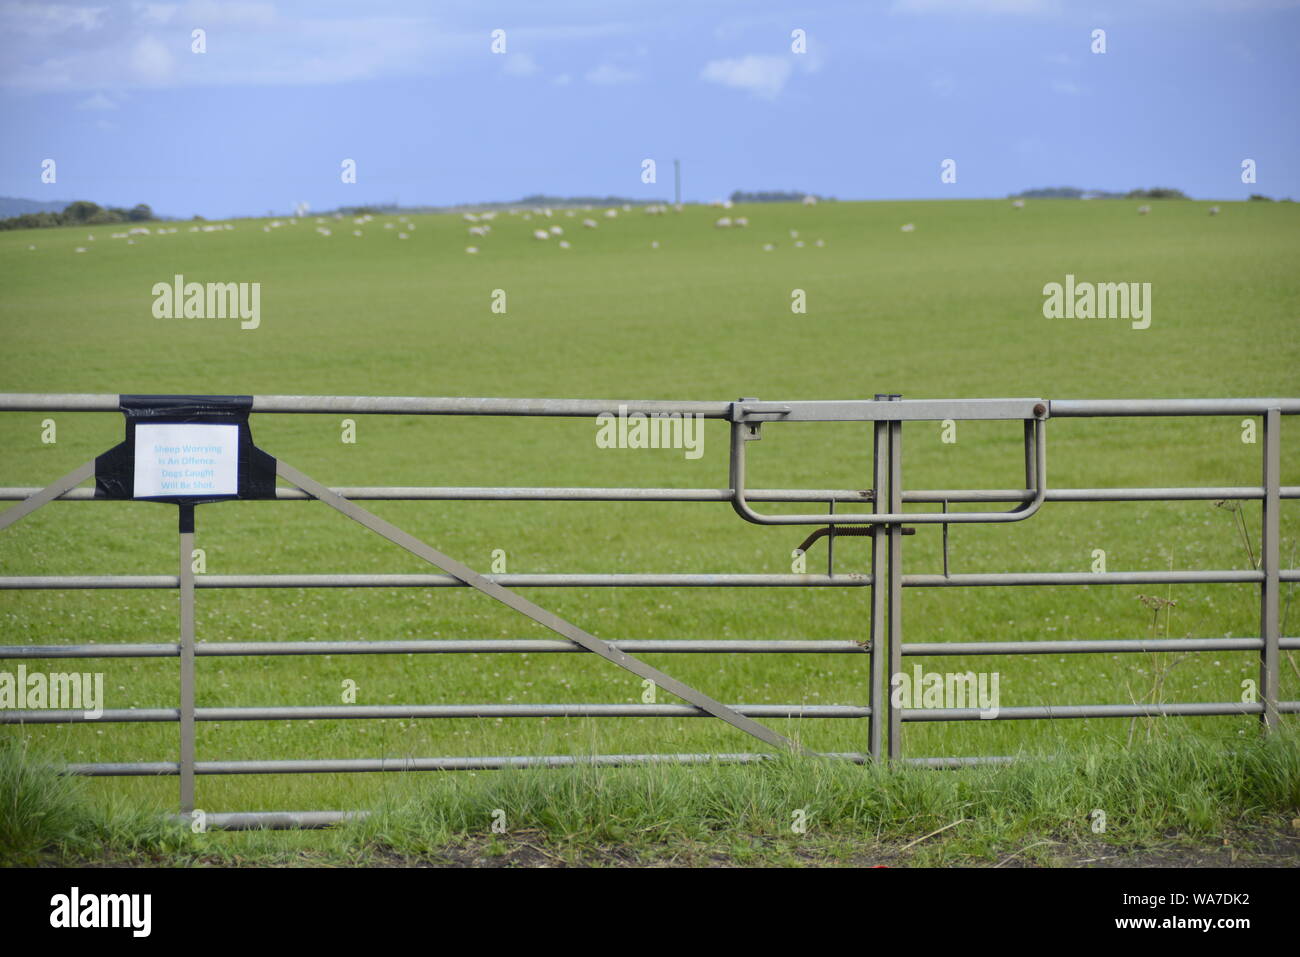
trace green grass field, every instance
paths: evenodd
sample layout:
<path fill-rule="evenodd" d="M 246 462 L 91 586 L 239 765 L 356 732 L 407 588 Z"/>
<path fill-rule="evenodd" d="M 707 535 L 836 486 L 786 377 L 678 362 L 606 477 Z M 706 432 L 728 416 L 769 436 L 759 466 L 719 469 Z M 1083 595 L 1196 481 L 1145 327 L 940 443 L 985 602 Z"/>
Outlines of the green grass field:
<path fill-rule="evenodd" d="M 235 230 L 109 239 L 110 227 L 0 233 L 0 391 L 481 396 L 668 399 L 938 397 L 1148 398 L 1300 395 L 1300 208 L 1288 203 L 1241 203 L 1159 202 L 1143 217 L 1133 201 L 961 202 L 738 206 L 748 229 L 714 229 L 719 209 L 529 220 L 502 213 L 487 238 L 469 238 L 460 216 L 414 216 L 408 240 L 383 224 L 304 220 L 265 233 L 263 220 L 235 220 Z M 624 485 L 722 488 L 727 485 L 726 425 L 710 421 L 700 460 L 673 450 L 600 450 L 590 420 L 359 416 L 356 444 L 342 443 L 338 415 L 254 416 L 258 445 L 328 485 Z M 483 572 L 502 548 L 511 572 L 785 572 L 804 530 L 748 526 L 724 504 L 379 503 L 367 507 Z M 588 655 L 199 659 L 198 706 L 337 705 L 345 678 L 358 683 L 357 703 L 639 702 L 640 680 Z M 621 718 L 199 724 L 198 760 L 751 750 L 751 741 L 717 721 Z M 1106 550 L 1108 570 L 1251 567 L 1231 513 L 1206 503 L 1049 505 L 1026 523 L 951 529 L 952 572 L 1088 571 L 1094 548 Z M 467 589 L 200 591 L 197 636 L 204 641 L 550 637 L 548 632 Z M 866 589 L 533 589 L 528 596 L 602 638 L 866 638 Z M 1261 445 L 1243 444 L 1239 419 L 1056 420 L 1048 425 L 1051 486 L 1257 485 Z M 908 590 L 905 619 L 907 641 L 1147 637 L 1153 628 L 1140 586 Z M 201 507 L 196 538 L 211 573 L 426 572 L 429 567 L 316 502 L 252 502 Z M 998 670 L 1002 705 L 1127 702 L 1144 696 L 1164 668 L 1163 701 L 1235 701 L 1259 667 L 1253 652 L 1186 656 L 1092 655 L 926 660 L 928 670 Z M 54 503 L 0 535 L 0 574 L 175 574 L 175 510 L 153 503 Z M 1219 742 L 1258 734 L 1254 717 L 1197 719 L 911 724 L 903 730 L 907 755 L 970 755 L 1106 748 L 1177 733 Z M 176 641 L 174 592 L 1 592 L 0 643 Z M 726 703 L 866 703 L 867 656 L 645 656 L 649 662 Z M 750 452 L 750 487 L 856 488 L 870 484 L 870 426 L 772 424 Z M 937 422 L 904 429 L 904 483 L 911 488 L 1011 488 L 1022 482 L 1018 424 L 961 423 L 956 444 L 942 444 Z M 378 775 L 201 776 L 197 804 L 208 811 L 366 808 L 420 785 Z M 57 443 L 42 444 L 42 413 L 0 415 L 1 485 L 42 486 L 121 440 L 120 415 L 56 414 Z M 176 760 L 175 724 L 4 727 L 1 736 L 74 761 Z M 1156 633 L 1197 637 L 1258 635 L 1258 589 L 1245 585 L 1179 585 L 1159 593 L 1177 602 Z M 155 319 L 150 288 L 179 272 L 189 281 L 261 282 L 261 327 L 244 331 L 235 320 Z M 1152 283 L 1153 323 L 1043 318 L 1043 285 L 1077 279 Z M 104 671 L 108 707 L 174 707 L 176 661 L 105 659 L 28 665 Z M 174 811 L 176 778 L 87 781 L 90 799 Z M 863 750 L 865 721 L 771 721 L 816 750 Z M 908 572 L 941 571 L 940 530 L 922 527 L 903 547 Z M 1300 484 L 1300 440 L 1284 422 L 1282 484 Z M 837 542 L 837 572 L 866 571 L 866 540 Z M 1283 509 L 1282 562 L 1294 568 L 1300 513 Z M 533 228 L 561 224 L 572 249 L 532 239 Z M 1300 670 L 1284 656 L 1282 697 L 1300 698 Z M 1242 506 L 1257 549 L 1259 505 Z M 807 314 L 791 314 L 794 288 L 806 290 Z M 490 311 L 495 288 L 509 296 L 505 316 Z"/>

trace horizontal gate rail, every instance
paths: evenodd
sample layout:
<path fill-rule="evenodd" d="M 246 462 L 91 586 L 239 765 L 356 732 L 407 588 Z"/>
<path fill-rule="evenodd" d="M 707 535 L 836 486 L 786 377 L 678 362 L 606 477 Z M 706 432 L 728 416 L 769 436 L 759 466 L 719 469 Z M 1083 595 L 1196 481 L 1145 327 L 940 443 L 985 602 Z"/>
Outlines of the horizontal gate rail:
<path fill-rule="evenodd" d="M 272 641 L 250 642 L 199 642 L 194 649 L 198 657 L 275 656 L 285 655 L 523 653 L 588 653 L 585 649 L 563 640 L 529 639 L 431 640 L 433 639 L 392 641 L 288 642 Z M 718 640 L 662 639 L 658 640 L 609 640 L 607 645 L 628 652 L 655 653 L 723 653 L 864 654 L 868 649 L 861 643 L 850 640 L 769 640 L 723 639 Z M 36 659 L 53 658 L 177 657 L 180 645 L 167 643 L 124 643 L 111 645 L 28 645 L 4 646 L 3 657 Z"/>
<path fill-rule="evenodd" d="M 709 717 L 710 712 L 693 705 L 659 704 L 583 703 L 575 704 L 370 705 L 364 706 L 302 706 L 195 708 L 195 721 L 272 721 L 305 720 L 512 718 L 525 717 L 571 718 L 576 717 Z M 180 721 L 180 709 L 156 708 L 152 709 L 105 709 L 99 717 L 87 718 L 86 712 L 77 710 L 32 710 L 0 712 L 0 724 L 127 723 L 152 723 Z M 847 705 L 762 704 L 726 706 L 745 717 L 788 718 L 864 718 L 870 716 L 870 708 Z"/>
<path fill-rule="evenodd" d="M 546 486 L 326 486 L 279 462 L 279 474 L 297 486 L 273 489 L 277 502 L 322 501 L 442 569 L 446 574 L 316 574 L 192 575 L 184 558 L 191 531 L 182 508 L 180 574 L 0 576 L 0 590 L 181 590 L 182 641 L 0 646 L 0 658 L 23 660 L 94 658 L 179 658 L 181 707 L 106 709 L 90 720 L 81 710 L 0 710 L 0 724 L 180 723 L 181 745 L 178 762 L 73 763 L 65 771 L 88 776 L 180 776 L 182 821 L 192 809 L 194 775 L 333 773 L 657 764 L 760 763 L 772 753 L 641 754 L 226 761 L 197 761 L 192 730 L 196 722 L 321 720 L 718 717 L 772 744 L 794 744 L 752 719 L 866 720 L 868 750 L 822 755 L 859 764 L 883 758 L 935 769 L 1006 763 L 1010 756 L 903 758 L 900 727 L 916 722 L 1254 715 L 1268 731 L 1285 715 L 1300 713 L 1300 702 L 1278 700 L 1279 654 L 1300 648 L 1300 638 L 1280 635 L 1279 586 L 1300 581 L 1300 569 L 1281 568 L 1279 503 L 1300 498 L 1300 486 L 1280 484 L 1280 417 L 1300 414 L 1300 399 L 1045 400 L 1035 399 L 906 400 L 890 395 L 848 401 L 694 401 L 269 395 L 246 397 L 252 413 L 595 418 L 602 415 L 693 416 L 727 423 L 731 436 L 727 488 L 673 488 Z M 828 536 L 826 574 L 479 574 L 352 503 L 362 501 L 690 502 L 728 504 L 746 521 L 776 525 L 816 525 L 801 550 Z M 695 701 L 682 704 L 585 703 L 194 707 L 193 661 L 201 657 L 594 653 L 639 673 L 655 674 Z M 1046 504 L 1188 502 L 1258 501 L 1262 504 L 1259 568 L 1074 572 L 1015 571 L 949 574 L 947 562 L 948 525 L 1028 520 Z M 909 588 L 1129 585 L 1245 584 L 1261 591 L 1258 637 L 1007 641 L 904 642 L 901 593 Z M 1261 660 L 1257 702 L 1111 703 L 980 708 L 897 708 L 885 693 L 886 674 L 900 674 L 904 658 L 1019 655 L 1146 654 L 1157 652 L 1257 652 Z M 325 588 L 404 588 L 474 587 L 559 632 L 559 639 L 510 639 L 197 642 L 192 633 L 193 595 L 206 589 Z M 864 640 L 666 639 L 601 640 L 554 616 L 507 588 L 870 588 L 870 632 Z M 1046 425 L 1050 419 L 1256 415 L 1263 418 L 1261 484 L 1199 487 L 1052 488 L 1047 478 Z M 636 654 L 868 654 L 868 704 L 720 704 L 629 656 Z M 904 423 L 946 420 L 1022 421 L 1024 428 L 1024 487 L 1006 489 L 902 489 L 901 442 Z M 767 426 L 801 422 L 859 423 L 874 428 L 873 467 L 868 489 L 745 489 L 745 448 Z M 81 484 L 95 475 L 94 460 L 46 486 L 0 486 L 0 500 L 18 503 L 0 513 L 1 530 L 50 502 L 109 501 Z M 0 412 L 122 412 L 123 398 L 115 394 L 19 394 L 0 394 Z M 213 827 L 322 827 L 365 816 L 349 810 L 208 814 Z M 906 526 L 941 525 L 944 537 L 943 574 L 903 573 L 901 548 Z M 870 573 L 834 572 L 834 539 L 846 535 L 870 536 Z M 821 503 L 823 514 L 756 513 L 751 503 Z M 995 503 L 1013 506 L 1007 512 L 976 510 Z M 942 510 L 904 511 L 907 505 L 942 506 Z"/>
<path fill-rule="evenodd" d="M 861 587 L 872 584 L 869 576 L 851 573 L 836 576 L 783 574 L 511 574 L 482 576 L 488 580 L 507 587 Z M 401 588 L 469 587 L 462 581 L 450 575 L 353 574 L 310 574 L 306 575 L 195 575 L 196 589 L 374 587 Z M 97 589 L 173 589 L 179 587 L 179 577 L 163 575 L 133 576 L 0 576 L 0 590 Z"/>

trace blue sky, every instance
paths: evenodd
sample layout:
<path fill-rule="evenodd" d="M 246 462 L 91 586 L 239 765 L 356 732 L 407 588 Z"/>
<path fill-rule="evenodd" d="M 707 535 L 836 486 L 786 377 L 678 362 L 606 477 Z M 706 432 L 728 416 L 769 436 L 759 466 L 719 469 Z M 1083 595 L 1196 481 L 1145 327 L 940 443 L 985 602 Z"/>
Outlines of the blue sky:
<path fill-rule="evenodd" d="M 994 197 L 1035 186 L 1068 185 L 1116 190 L 1171 185 L 1200 198 L 1237 199 L 1254 192 L 1299 198 L 1300 3 L 1283 0 L 905 0 L 781 3 L 728 0 L 547 0 L 543 2 L 329 2 L 47 3 L 0 0 L 0 195 L 132 205 L 140 201 L 173 215 L 233 216 L 384 201 L 436 204 L 512 199 L 532 192 L 671 198 L 671 159 L 682 158 L 685 199 L 706 201 L 740 189 L 795 189 L 848 198 Z M 657 185 L 640 181 L 645 157 L 659 163 Z M 1258 184 L 1241 183 L 1241 162 L 1256 160 Z M 357 161 L 357 183 L 340 182 L 342 160 Z M 56 159 L 57 183 L 41 183 L 41 162 Z M 940 163 L 957 162 L 957 183 L 940 183 Z M 194 28 L 206 30 L 206 53 L 191 52 Z M 1090 52 L 1095 29 L 1106 30 L 1106 53 Z M 506 54 L 491 52 L 493 30 L 505 30 Z M 805 31 L 807 53 L 791 52 L 795 29 Z"/>

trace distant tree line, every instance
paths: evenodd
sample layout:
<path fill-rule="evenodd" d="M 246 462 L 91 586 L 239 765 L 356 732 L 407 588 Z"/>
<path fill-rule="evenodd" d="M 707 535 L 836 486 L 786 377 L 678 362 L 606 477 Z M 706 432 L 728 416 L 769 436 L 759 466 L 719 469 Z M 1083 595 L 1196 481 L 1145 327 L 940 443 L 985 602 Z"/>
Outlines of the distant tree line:
<path fill-rule="evenodd" d="M 0 219 L 0 230 L 7 230 L 66 226 L 99 225 L 151 221 L 155 218 L 150 206 L 146 204 L 139 204 L 129 209 L 110 207 L 105 208 L 88 201 L 73 201 L 61 212 L 26 213 L 12 218 Z"/>
<path fill-rule="evenodd" d="M 807 195 L 815 195 L 800 191 L 786 191 L 772 190 L 750 191 L 735 190 L 729 197 L 733 203 L 786 202 L 801 202 Z M 814 196 L 818 200 L 828 199 L 828 197 Z"/>
<path fill-rule="evenodd" d="M 1174 188 L 1158 187 L 1146 189 L 1134 189 L 1127 192 L 1112 192 L 1097 190 L 1088 190 L 1072 187 L 1054 187 L 1026 190 L 1014 195 L 1010 198 L 1031 198 L 1038 199 L 1053 198 L 1076 199 L 1189 199 L 1182 191 Z"/>

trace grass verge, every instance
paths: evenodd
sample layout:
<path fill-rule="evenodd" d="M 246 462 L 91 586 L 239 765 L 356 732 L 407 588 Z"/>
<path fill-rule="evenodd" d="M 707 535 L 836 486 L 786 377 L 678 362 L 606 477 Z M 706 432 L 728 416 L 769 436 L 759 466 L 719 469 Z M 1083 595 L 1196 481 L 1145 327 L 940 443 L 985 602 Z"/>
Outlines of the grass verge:
<path fill-rule="evenodd" d="M 90 801 L 83 781 L 59 775 L 46 759 L 11 741 L 0 745 L 0 860 L 7 864 L 366 864 L 563 863 L 861 863 L 876 860 L 913 864 L 984 863 L 1048 864 L 1107 859 L 1107 853 L 1152 848 L 1209 849 L 1253 835 L 1284 856 L 1297 852 L 1292 832 L 1300 811 L 1300 742 L 1292 731 L 1264 739 L 1159 738 L 1127 749 L 1027 755 L 1012 766 L 939 771 L 907 767 L 861 766 L 812 759 L 780 758 L 760 766 L 735 766 L 526 769 L 473 774 L 403 775 L 388 779 L 383 798 L 368 819 L 325 831 L 192 834 L 142 810 Z"/>

